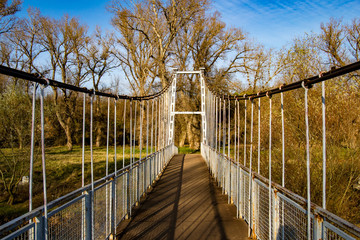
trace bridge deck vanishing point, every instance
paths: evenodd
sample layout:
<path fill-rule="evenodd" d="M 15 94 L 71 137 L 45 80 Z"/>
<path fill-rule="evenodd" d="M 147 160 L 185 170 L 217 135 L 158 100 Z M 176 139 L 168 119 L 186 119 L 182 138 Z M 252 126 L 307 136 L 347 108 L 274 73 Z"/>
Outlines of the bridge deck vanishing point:
<path fill-rule="evenodd" d="M 200 155 L 176 155 L 172 159 L 159 180 L 154 187 L 153 191 L 149 193 L 146 199 L 135 211 L 131 219 L 122 221 L 118 227 L 118 239 L 241 239 L 247 239 L 248 226 L 243 220 L 236 218 L 236 206 L 227 203 L 227 196 L 221 194 L 221 189 L 217 187 L 210 175 L 205 162 Z"/>

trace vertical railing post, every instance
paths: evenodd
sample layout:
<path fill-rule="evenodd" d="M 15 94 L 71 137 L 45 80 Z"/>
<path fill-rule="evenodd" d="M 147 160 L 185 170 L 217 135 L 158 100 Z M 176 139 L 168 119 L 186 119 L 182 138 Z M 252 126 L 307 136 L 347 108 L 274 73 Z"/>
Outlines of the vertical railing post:
<path fill-rule="evenodd" d="M 126 197 L 127 195 L 126 200 L 126 217 L 124 218 L 128 219 L 131 218 L 131 208 L 130 204 L 131 198 L 131 194 L 130 187 L 131 189 L 130 183 L 131 185 L 130 172 L 132 170 L 128 169 L 126 172 Z"/>
<path fill-rule="evenodd" d="M 314 239 L 316 240 L 320 240 L 325 239 L 324 232 L 323 221 L 324 223 L 324 218 L 317 214 L 314 217 Z"/>
<path fill-rule="evenodd" d="M 272 213 L 273 217 L 272 218 L 273 230 L 272 235 L 273 233 L 273 238 L 271 239 L 277 240 L 275 239 L 280 239 L 278 235 L 279 234 L 280 222 L 280 209 L 279 204 L 280 206 L 280 201 L 279 197 L 275 188 L 273 188 L 272 191 Z"/>
<path fill-rule="evenodd" d="M 111 200 L 112 198 L 111 205 L 111 236 L 114 238 L 116 235 L 116 227 L 115 223 L 116 215 L 116 177 L 114 177 L 114 178 L 111 182 Z"/>
<path fill-rule="evenodd" d="M 35 224 L 35 235 L 36 239 L 45 239 L 44 234 L 45 234 L 44 231 L 44 216 L 41 216 L 35 219 L 36 226 Z"/>
<path fill-rule="evenodd" d="M 252 211 L 252 236 L 251 234 L 252 239 L 256 239 L 256 231 L 259 227 L 257 224 L 257 220 L 259 217 L 258 218 L 257 206 L 258 200 L 259 202 L 257 195 L 258 197 L 257 189 L 258 189 L 255 184 L 255 179 L 253 176 L 251 180 L 252 182 L 252 192 L 251 190 L 252 198 L 252 203 L 251 207 Z"/>
<path fill-rule="evenodd" d="M 85 239 L 87 240 L 91 240 L 92 238 L 92 195 L 94 195 L 90 192 L 89 194 L 88 190 L 86 193 L 85 191 L 85 224 L 86 228 L 85 233 Z"/>

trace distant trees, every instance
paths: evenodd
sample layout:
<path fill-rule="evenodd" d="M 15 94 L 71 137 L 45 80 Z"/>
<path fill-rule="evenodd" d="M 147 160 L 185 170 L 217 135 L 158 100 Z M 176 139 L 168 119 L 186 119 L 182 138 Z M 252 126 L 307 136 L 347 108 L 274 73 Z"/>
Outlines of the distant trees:
<path fill-rule="evenodd" d="M 122 67 L 131 86 L 138 91 L 139 95 L 147 94 L 153 89 L 155 80 L 160 80 L 163 87 L 170 81 L 172 66 L 182 70 L 197 69 L 204 66 L 207 73 L 207 79 L 217 91 L 226 92 L 231 73 L 239 72 L 243 67 L 243 60 L 247 59 L 246 53 L 251 50 L 246 47 L 246 38 L 244 33 L 238 28 L 227 29 L 225 23 L 221 22 L 219 13 L 208 13 L 211 5 L 207 0 L 196 1 L 192 0 L 184 0 L 180 1 L 140 1 L 133 5 L 118 1 L 114 2 L 110 7 L 114 16 L 112 20 L 114 26 L 120 33 L 118 40 L 119 47 L 116 55 L 120 61 Z M 195 110 L 199 108 L 200 104 L 197 94 L 199 87 L 199 80 L 192 76 L 178 82 L 179 90 L 178 94 L 182 99 L 179 109 L 190 106 Z M 193 116 L 183 116 L 177 126 L 187 123 L 186 131 L 182 131 L 178 134 L 185 134 L 188 143 L 194 148 L 199 148 L 200 126 L 200 120 Z M 185 135 L 179 137 L 185 140 Z M 186 84 L 189 88 L 184 87 Z"/>
<path fill-rule="evenodd" d="M 89 35 L 86 25 L 80 23 L 78 19 L 66 15 L 58 20 L 48 17 L 42 16 L 39 10 L 30 8 L 28 11 L 28 18 L 19 19 L 11 18 L 12 21 L 17 21 L 17 25 L 8 23 L 11 28 L 7 27 L 8 31 L 4 32 L 0 45 L 1 49 L 0 60 L 2 64 L 28 72 L 41 74 L 40 76 L 47 77 L 77 86 L 81 86 L 90 81 L 95 90 L 99 90 L 104 87 L 101 83 L 102 77 L 118 66 L 117 60 L 114 56 L 114 37 L 110 34 L 103 35 L 99 27 L 93 35 Z M 77 93 L 61 89 L 53 88 L 52 101 L 54 108 L 57 121 L 63 130 L 66 137 L 66 143 L 70 151 L 74 143 L 74 135 L 77 130 L 76 117 L 78 109 L 77 98 Z M 99 107 L 96 107 L 96 117 L 100 123 L 96 125 L 97 133 L 97 139 L 96 144 L 100 146 L 102 134 Z M 28 94 L 31 88 L 28 82 L 23 83 L 15 79 L 13 80 L 19 84 L 23 84 Z M 19 8 L 18 4 L 16 9 L 14 3 L 20 3 L 22 2 L 13 1 L 12 5 L 3 7 L 8 7 L 12 6 L 12 12 Z M 101 105 L 97 99 L 96 106 Z M 9 81 L 5 77 L 3 81 Z"/>
<path fill-rule="evenodd" d="M 28 171 L 28 162 L 29 150 L 27 147 L 29 143 L 30 136 L 31 116 L 31 105 L 29 101 L 28 96 L 21 85 L 9 84 L 0 96 L 0 143 L 2 147 L 0 149 L 0 178 L 5 191 L 8 195 L 7 203 L 11 205 L 14 201 L 18 185 L 22 178 Z"/>

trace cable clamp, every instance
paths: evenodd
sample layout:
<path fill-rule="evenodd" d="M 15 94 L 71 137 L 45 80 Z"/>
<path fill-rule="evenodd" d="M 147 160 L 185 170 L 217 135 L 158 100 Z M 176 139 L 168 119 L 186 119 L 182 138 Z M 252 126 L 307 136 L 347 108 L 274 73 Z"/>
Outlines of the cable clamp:
<path fill-rule="evenodd" d="M 50 85 L 50 83 L 49 79 L 48 79 L 44 77 L 42 79 L 46 82 L 42 84 L 41 85 L 42 90 L 43 89 Z"/>
<path fill-rule="evenodd" d="M 96 95 L 96 93 L 95 89 L 89 89 L 90 92 L 89 93 L 90 96 L 92 96 Z"/>
<path fill-rule="evenodd" d="M 319 78 L 323 77 L 323 74 L 327 72 L 324 71 L 321 71 L 318 76 Z"/>
<path fill-rule="evenodd" d="M 307 86 L 305 86 L 305 81 L 302 81 L 301 85 L 304 89 L 308 90 L 310 88 Z"/>
<path fill-rule="evenodd" d="M 270 100 L 272 97 L 272 96 L 269 90 L 267 93 L 266 91 L 266 95 Z"/>

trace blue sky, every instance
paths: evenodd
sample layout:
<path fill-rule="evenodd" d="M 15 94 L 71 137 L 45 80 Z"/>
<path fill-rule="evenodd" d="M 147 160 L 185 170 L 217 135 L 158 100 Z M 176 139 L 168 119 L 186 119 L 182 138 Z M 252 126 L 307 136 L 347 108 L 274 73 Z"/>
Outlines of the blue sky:
<path fill-rule="evenodd" d="M 300 36 L 307 32 L 319 32 L 321 22 L 328 22 L 331 17 L 342 18 L 344 22 L 349 22 L 356 17 L 360 18 L 360 0 L 305 0 L 301 1 L 285 0 L 214 0 L 214 9 L 221 13 L 223 21 L 230 27 L 240 27 L 249 34 L 250 37 L 263 44 L 267 47 L 279 48 L 293 40 L 296 36 Z M 30 6 L 39 8 L 43 15 L 59 17 L 67 13 L 71 16 L 76 16 L 80 18 L 81 22 L 86 23 L 92 31 L 97 24 L 105 29 L 111 29 L 110 23 L 111 15 L 106 9 L 109 0 L 59 0 L 55 1 L 43 0 L 24 0 L 22 14 L 26 14 L 26 9 Z"/>
<path fill-rule="evenodd" d="M 293 40 L 296 36 L 302 36 L 305 32 L 320 32 L 320 24 L 328 22 L 331 17 L 343 19 L 343 22 L 350 22 L 355 17 L 360 18 L 360 0 L 302 0 L 304 1 L 283 0 L 216 0 L 214 5 L 216 10 L 222 14 L 223 20 L 228 26 L 239 27 L 249 33 L 250 37 L 254 38 L 267 47 L 279 48 Z"/>

